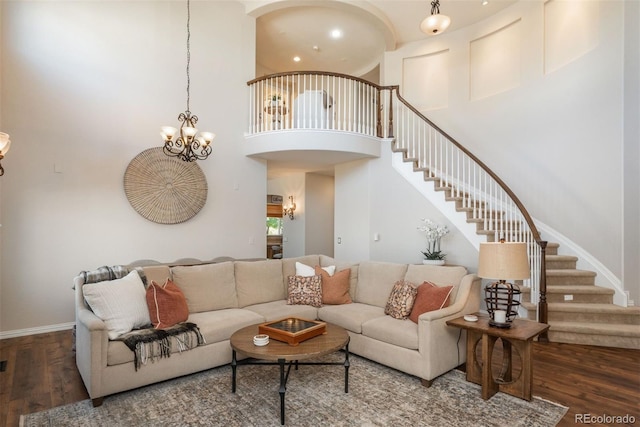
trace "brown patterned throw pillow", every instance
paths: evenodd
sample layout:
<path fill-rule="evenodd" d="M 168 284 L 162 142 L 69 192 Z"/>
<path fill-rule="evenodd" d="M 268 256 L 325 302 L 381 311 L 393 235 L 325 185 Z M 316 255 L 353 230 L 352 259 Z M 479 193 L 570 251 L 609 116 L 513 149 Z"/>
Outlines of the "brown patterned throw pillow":
<path fill-rule="evenodd" d="M 406 281 L 397 281 L 394 285 L 386 305 L 384 313 L 394 318 L 403 320 L 408 318 L 408 317 L 411 312 L 417 292 L 417 288 L 413 283 Z"/>
<path fill-rule="evenodd" d="M 426 312 L 442 309 L 450 304 L 450 295 L 454 286 L 444 286 L 440 287 L 430 282 L 425 281 L 424 283 L 417 288 L 417 293 L 413 308 L 408 318 L 417 324 L 420 315 Z"/>
<path fill-rule="evenodd" d="M 146 299 L 152 324 L 157 329 L 163 329 L 188 320 L 189 312 L 185 296 L 177 285 L 167 278 L 165 284 L 161 286 L 153 280 L 146 291 Z"/>
<path fill-rule="evenodd" d="M 307 277 L 301 276 L 288 276 L 288 297 L 287 304 L 292 305 L 310 305 L 316 307 L 322 307 L 322 298 L 321 277 L 316 275 Z"/>

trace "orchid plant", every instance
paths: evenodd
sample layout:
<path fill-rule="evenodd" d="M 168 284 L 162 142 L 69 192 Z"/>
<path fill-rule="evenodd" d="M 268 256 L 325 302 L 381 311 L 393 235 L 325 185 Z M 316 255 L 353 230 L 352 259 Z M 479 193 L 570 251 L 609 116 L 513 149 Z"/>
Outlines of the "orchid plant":
<path fill-rule="evenodd" d="M 427 240 L 427 249 L 422 252 L 426 259 L 431 260 L 441 260 L 445 259 L 446 254 L 442 253 L 440 247 L 441 238 L 450 232 L 445 225 L 439 225 L 428 219 L 422 219 L 423 225 L 417 228 L 420 231 L 424 232 Z"/>

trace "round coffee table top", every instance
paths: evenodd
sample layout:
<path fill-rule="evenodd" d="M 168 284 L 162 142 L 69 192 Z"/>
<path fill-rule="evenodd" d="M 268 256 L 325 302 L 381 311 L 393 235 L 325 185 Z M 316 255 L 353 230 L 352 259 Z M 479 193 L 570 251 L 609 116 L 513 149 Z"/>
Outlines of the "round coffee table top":
<path fill-rule="evenodd" d="M 345 329 L 336 325 L 326 323 L 326 333 L 301 342 L 299 345 L 295 346 L 271 338 L 266 346 L 257 346 L 253 344 L 253 337 L 258 334 L 258 324 L 245 327 L 237 331 L 230 337 L 231 348 L 249 357 L 263 360 L 276 361 L 283 359 L 287 361 L 296 360 L 302 360 L 321 356 L 335 352 L 345 347 L 349 340 L 349 335 Z"/>

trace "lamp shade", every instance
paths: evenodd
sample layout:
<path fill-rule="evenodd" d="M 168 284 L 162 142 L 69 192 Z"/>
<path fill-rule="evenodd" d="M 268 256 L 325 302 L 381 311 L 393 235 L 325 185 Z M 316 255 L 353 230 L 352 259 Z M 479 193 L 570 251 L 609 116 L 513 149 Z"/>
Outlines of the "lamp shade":
<path fill-rule="evenodd" d="M 440 14 L 433 14 L 423 20 L 420 26 L 421 31 L 428 35 L 435 35 L 439 34 L 443 32 L 450 26 L 451 20 L 448 16 Z"/>
<path fill-rule="evenodd" d="M 518 242 L 506 242 L 502 243 L 494 242 L 489 243 L 480 243 L 478 272 L 478 276 L 485 278 L 503 280 L 522 280 L 530 277 L 530 268 L 528 260 L 526 244 Z"/>

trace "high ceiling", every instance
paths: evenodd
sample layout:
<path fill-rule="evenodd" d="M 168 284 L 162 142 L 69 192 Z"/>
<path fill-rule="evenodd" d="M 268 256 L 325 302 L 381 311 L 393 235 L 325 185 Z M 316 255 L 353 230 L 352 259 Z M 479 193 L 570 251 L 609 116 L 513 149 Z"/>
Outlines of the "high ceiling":
<path fill-rule="evenodd" d="M 248 12 L 257 17 L 256 30 L 256 60 L 258 75 L 289 71 L 330 71 L 363 77 L 375 82 L 377 77 L 376 69 L 384 52 L 393 50 L 407 43 L 438 36 L 428 36 L 420 31 L 420 22 L 431 13 L 431 2 L 423 0 L 375 0 L 371 1 L 313 0 L 281 0 L 283 1 L 245 2 Z M 440 13 L 452 18 L 448 33 L 480 21 L 515 3 L 517 0 L 490 0 L 485 6 L 481 0 L 440 0 Z M 333 164 L 340 163 L 341 158 L 331 159 L 331 153 L 326 153 L 322 156 L 307 156 L 303 151 L 301 155 L 268 160 L 268 173 L 271 178 L 297 172 L 315 172 L 332 174 Z M 340 37 L 331 37 L 332 30 L 340 30 Z M 297 56 L 301 59 L 298 63 L 292 59 Z"/>
<path fill-rule="evenodd" d="M 430 1 L 420 0 L 380 0 L 353 2 L 324 0 L 320 1 L 284 1 L 273 4 L 273 10 L 258 16 L 256 31 L 258 69 L 274 72 L 305 70 L 330 71 L 361 76 L 372 70 L 378 63 L 384 51 L 393 49 L 407 43 L 431 37 L 421 32 L 419 26 L 423 19 L 430 15 L 431 7 Z M 483 5 L 481 0 L 441 0 L 440 13 L 450 16 L 452 24 L 446 32 L 451 32 L 487 18 L 516 1 L 514 0 L 489 0 L 488 4 Z M 334 30 L 341 30 L 342 36 L 334 39 L 330 34 Z M 299 62 L 292 61 L 295 56 L 301 57 Z"/>

